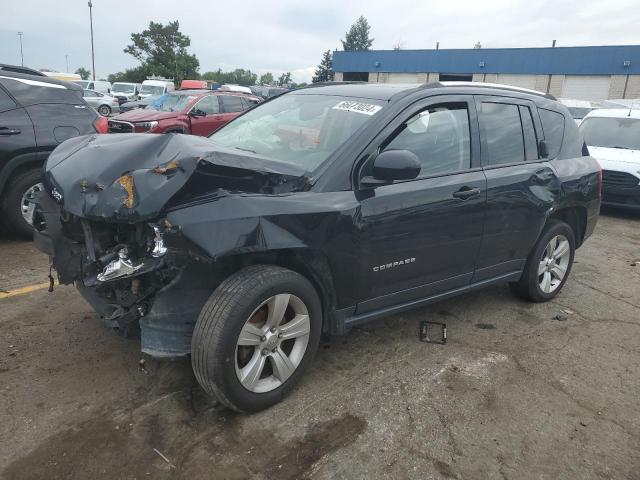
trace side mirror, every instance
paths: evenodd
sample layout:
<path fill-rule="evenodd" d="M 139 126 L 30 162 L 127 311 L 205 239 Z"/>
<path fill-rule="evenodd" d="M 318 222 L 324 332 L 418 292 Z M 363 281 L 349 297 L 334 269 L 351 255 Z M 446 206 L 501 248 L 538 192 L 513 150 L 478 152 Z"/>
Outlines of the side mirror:
<path fill-rule="evenodd" d="M 386 185 L 398 180 L 408 180 L 416 178 L 419 174 L 421 169 L 421 164 L 418 158 L 414 153 L 407 150 L 388 150 L 380 153 L 375 159 L 373 165 L 373 176 L 363 178 L 361 182 L 364 186 Z"/>
<path fill-rule="evenodd" d="M 203 111 L 198 109 L 194 109 L 190 111 L 189 115 L 193 117 L 202 117 L 206 116 L 206 113 Z"/>

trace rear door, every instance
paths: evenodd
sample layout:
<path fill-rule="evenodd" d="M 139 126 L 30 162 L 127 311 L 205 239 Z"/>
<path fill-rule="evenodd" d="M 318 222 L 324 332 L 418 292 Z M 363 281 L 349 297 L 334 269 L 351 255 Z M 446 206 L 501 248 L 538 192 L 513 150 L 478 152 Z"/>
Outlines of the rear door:
<path fill-rule="evenodd" d="M 36 145 L 34 128 L 30 119 L 23 108 L 17 105 L 17 104 L 0 85 L 0 180 L 3 180 L 2 175 L 2 169 L 14 158 L 21 155 L 36 152 Z"/>
<path fill-rule="evenodd" d="M 221 102 L 222 114 L 224 118 L 224 124 L 225 124 L 237 117 L 242 112 L 246 109 L 241 97 L 237 95 L 220 95 L 219 97 Z"/>
<path fill-rule="evenodd" d="M 547 158 L 540 158 L 537 141 L 542 138 L 542 131 L 535 104 L 526 100 L 506 97 L 476 96 L 482 147 L 482 164 L 487 180 L 487 204 L 483 238 L 473 282 L 515 272 L 523 268 L 527 256 L 538 236 L 552 207 L 559 188 L 558 179 Z"/>
<path fill-rule="evenodd" d="M 460 95 L 435 96 L 416 104 L 393 122 L 382 132 L 371 147 L 380 151 L 395 149 L 408 150 L 416 154 L 422 165 L 420 176 L 415 179 L 357 191 L 361 201 L 360 235 L 362 264 L 360 301 L 357 307 L 357 314 L 425 297 L 468 284 L 472 277 L 481 240 L 486 194 L 486 181 L 480 165 L 476 114 L 472 96 Z M 367 175 L 372 162 L 368 161 L 359 176 Z"/>
<path fill-rule="evenodd" d="M 223 116 L 221 115 L 218 97 L 214 95 L 208 95 L 203 98 L 192 107 L 190 117 L 192 135 L 208 136 L 222 126 L 225 122 Z"/>

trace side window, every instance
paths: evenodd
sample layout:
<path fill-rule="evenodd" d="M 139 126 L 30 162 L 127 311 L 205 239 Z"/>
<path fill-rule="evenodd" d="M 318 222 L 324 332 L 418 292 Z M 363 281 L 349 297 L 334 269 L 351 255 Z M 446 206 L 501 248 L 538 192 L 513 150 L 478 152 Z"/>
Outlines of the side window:
<path fill-rule="evenodd" d="M 519 106 L 525 143 L 526 161 L 532 161 L 539 159 L 537 144 L 537 138 L 530 108 L 525 106 Z"/>
<path fill-rule="evenodd" d="M 519 162 L 524 162 L 525 156 L 522 128 L 518 106 L 513 104 L 482 102 L 480 114 L 480 123 L 485 136 L 487 151 L 485 166 L 505 164 Z"/>
<path fill-rule="evenodd" d="M 209 95 L 200 100 L 194 108 L 203 112 L 207 115 L 210 115 L 219 113 L 219 106 L 217 97 L 213 95 Z"/>
<path fill-rule="evenodd" d="M 458 171 L 470 168 L 470 134 L 468 108 L 466 103 L 450 103 L 432 106 L 409 119 L 404 125 L 401 131 L 384 146 L 383 150 L 408 150 L 414 153 L 419 159 L 422 165 L 420 176 L 444 174 Z"/>
<path fill-rule="evenodd" d="M 5 91 L 0 87 L 0 112 L 2 112 L 15 108 L 16 106 L 15 102 L 11 99 Z"/>
<path fill-rule="evenodd" d="M 550 160 L 557 157 L 561 149 L 564 134 L 565 120 L 563 114 L 548 110 L 539 108 L 538 110 L 541 120 Z"/>
<path fill-rule="evenodd" d="M 236 112 L 240 112 L 244 110 L 242 100 L 239 96 L 227 95 L 221 95 L 220 98 L 222 102 L 223 111 L 227 113 Z"/>

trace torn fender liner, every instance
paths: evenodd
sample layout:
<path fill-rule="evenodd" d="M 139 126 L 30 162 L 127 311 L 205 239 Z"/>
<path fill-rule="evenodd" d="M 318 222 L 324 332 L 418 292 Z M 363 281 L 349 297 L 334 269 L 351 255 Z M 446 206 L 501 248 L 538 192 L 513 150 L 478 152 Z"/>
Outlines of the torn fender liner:
<path fill-rule="evenodd" d="M 62 203 L 65 211 L 82 218 L 133 223 L 157 217 L 169 200 L 184 187 L 197 170 L 202 180 L 194 183 L 194 193 L 204 194 L 216 191 L 216 182 L 210 179 L 232 171 L 235 178 L 253 178 L 257 177 L 263 181 L 249 182 L 255 192 L 262 191 L 265 185 L 273 187 L 286 183 L 289 179 L 304 177 L 304 171 L 298 167 L 242 152 L 217 146 L 209 139 L 196 136 L 176 134 L 112 134 L 78 137 L 64 142 L 50 155 L 45 168 L 45 182 L 50 193 Z"/>

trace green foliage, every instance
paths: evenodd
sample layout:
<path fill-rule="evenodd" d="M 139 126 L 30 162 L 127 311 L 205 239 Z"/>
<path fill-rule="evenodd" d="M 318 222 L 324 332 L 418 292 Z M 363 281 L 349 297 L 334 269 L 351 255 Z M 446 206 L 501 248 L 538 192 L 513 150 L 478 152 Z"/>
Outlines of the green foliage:
<path fill-rule="evenodd" d="M 80 75 L 82 80 L 88 80 L 90 76 L 91 72 L 91 71 L 86 69 L 82 67 L 80 67 L 74 72 L 79 75 Z"/>
<path fill-rule="evenodd" d="M 149 28 L 140 33 L 131 33 L 132 43 L 125 48 L 123 52 L 128 53 L 141 62 L 141 66 L 151 75 L 155 75 L 173 79 L 179 84 L 182 79 L 198 79 L 199 62 L 195 55 L 187 53 L 187 49 L 190 45 L 190 38 L 179 31 L 179 24 L 177 20 L 164 25 L 160 23 L 150 22 Z M 131 69 L 122 73 L 133 71 L 129 76 L 137 76 L 139 69 Z"/>
<path fill-rule="evenodd" d="M 260 76 L 259 83 L 261 85 L 272 85 L 274 82 L 274 78 L 272 72 L 268 72 Z"/>
<path fill-rule="evenodd" d="M 278 80 L 278 85 L 281 86 L 286 86 L 290 84 L 291 82 L 291 74 L 290 72 L 286 72 L 281 75 Z"/>
<path fill-rule="evenodd" d="M 345 40 L 341 40 L 344 51 L 364 51 L 369 50 L 373 43 L 374 39 L 369 37 L 370 29 L 371 28 L 368 22 L 364 16 L 360 16 L 356 22 L 352 25 L 345 36 Z"/>
<path fill-rule="evenodd" d="M 142 65 L 131 69 L 127 69 L 123 72 L 117 72 L 108 76 L 108 81 L 112 83 L 117 82 L 121 82 L 142 83 L 147 77 L 151 75 L 150 69 L 146 65 Z"/>
<path fill-rule="evenodd" d="M 252 86 L 256 84 L 257 78 L 257 74 L 252 73 L 250 70 L 240 69 L 236 69 L 230 72 L 223 72 L 220 68 L 217 71 L 207 72 L 201 75 L 201 79 L 209 81 L 216 82 L 223 84 L 234 84 L 246 86 Z"/>
<path fill-rule="evenodd" d="M 312 83 L 325 82 L 334 80 L 334 72 L 332 66 L 332 55 L 330 50 L 328 50 L 323 53 L 322 59 L 320 63 L 315 71 L 315 74 L 312 80 Z"/>

